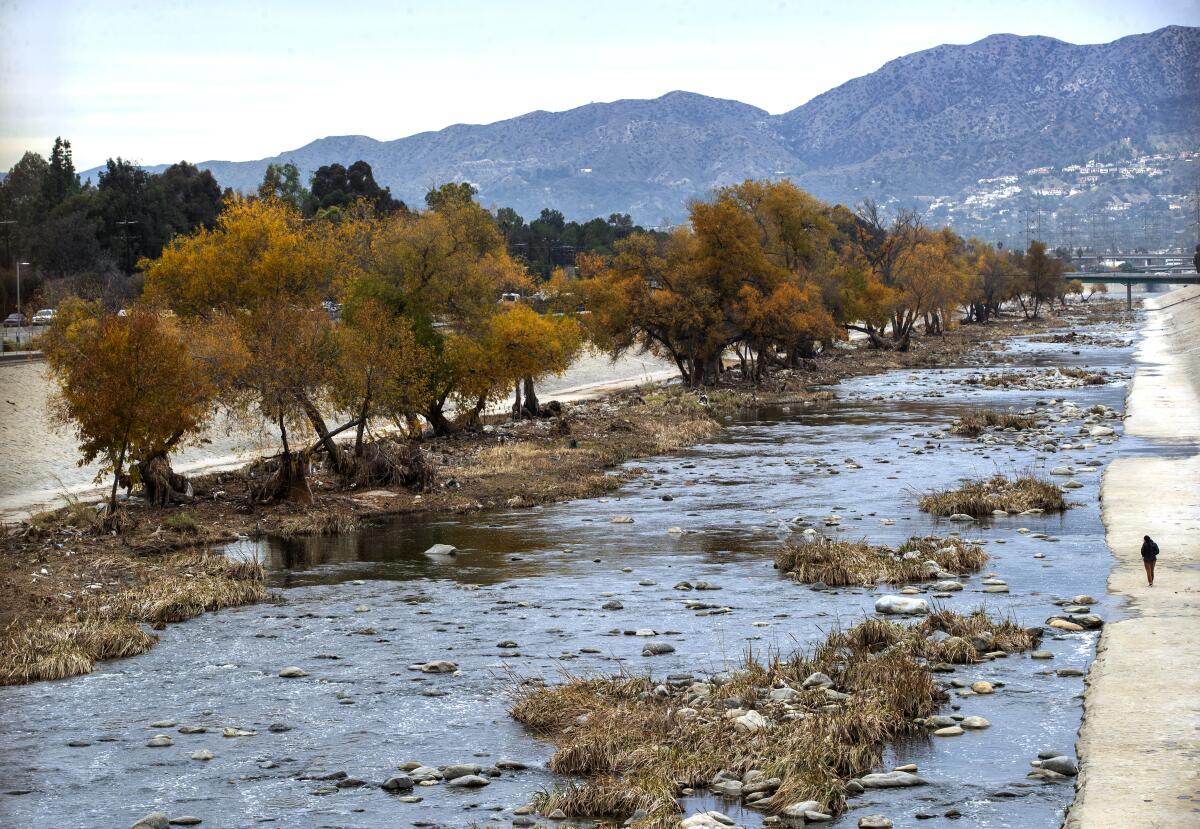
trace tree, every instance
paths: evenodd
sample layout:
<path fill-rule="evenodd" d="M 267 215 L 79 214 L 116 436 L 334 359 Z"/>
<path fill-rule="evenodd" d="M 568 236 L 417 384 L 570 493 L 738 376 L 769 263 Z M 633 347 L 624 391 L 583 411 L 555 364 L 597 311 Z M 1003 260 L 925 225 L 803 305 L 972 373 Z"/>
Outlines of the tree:
<path fill-rule="evenodd" d="M 579 327 L 573 318 L 564 315 L 554 316 L 541 315 L 522 303 L 515 303 L 492 318 L 483 350 L 490 365 L 487 374 L 495 385 L 486 392 L 489 398 L 502 394 L 509 388 L 515 388 L 513 411 L 516 417 L 538 417 L 540 409 L 535 390 L 535 382 L 541 376 L 564 373 L 579 353 L 581 342 Z"/>
<path fill-rule="evenodd" d="M 430 359 L 429 350 L 418 343 L 409 318 L 393 312 L 377 299 L 367 298 L 348 303 L 343 312 L 341 325 L 337 329 L 338 360 L 333 379 L 333 400 L 339 409 L 354 413 L 357 425 L 353 454 L 356 459 L 363 455 L 365 432 L 372 418 L 383 417 L 399 422 L 403 418 L 412 418 L 429 406 L 431 394 L 427 367 Z"/>
<path fill-rule="evenodd" d="M 380 215 L 407 209 L 403 203 L 392 198 L 389 188 L 381 188 L 374 180 L 371 167 L 367 162 L 360 160 L 353 163 L 348 169 L 337 163 L 320 167 L 313 176 L 311 186 L 316 209 L 325 210 L 344 207 L 358 199 L 366 200 Z"/>
<path fill-rule="evenodd" d="M 320 411 L 338 348 L 331 321 L 321 306 L 346 264 L 326 225 L 305 223 L 300 213 L 278 200 L 236 200 L 229 203 L 212 231 L 201 228 L 191 236 L 175 238 L 157 261 L 145 262 L 147 298 L 164 304 L 207 334 L 209 364 L 218 377 L 221 397 L 233 410 L 257 422 L 262 418 L 278 427 L 282 451 L 280 466 L 264 496 L 312 500 L 306 479 L 307 452 L 293 450 L 294 433 L 309 428 L 316 434 L 334 469 L 343 473 L 349 468 Z"/>
<path fill-rule="evenodd" d="M 53 146 L 44 181 L 44 190 L 47 206 L 51 208 L 55 207 L 81 191 L 81 183 L 74 166 L 70 141 L 57 137 Z"/>
<path fill-rule="evenodd" d="M 289 162 L 281 164 L 270 163 L 257 190 L 258 197 L 265 199 L 276 198 L 286 203 L 305 216 L 311 216 L 314 210 L 312 193 L 301 183 L 299 170 L 294 163 Z"/>
<path fill-rule="evenodd" d="M 489 334 L 491 318 L 497 314 L 500 294 L 528 288 L 528 276 L 510 257 L 493 216 L 472 200 L 470 188 L 451 184 L 432 190 L 426 201 L 437 206 L 421 214 L 394 214 L 383 221 L 372 238 L 361 279 L 357 280 L 353 291 L 379 299 L 389 309 L 410 319 L 418 342 L 428 349 L 431 397 L 424 414 L 439 435 L 475 422 L 495 387 L 495 378 L 487 374 L 493 365 L 480 357 Z M 456 401 L 462 415 L 455 424 L 447 417 L 446 407 Z"/>
<path fill-rule="evenodd" d="M 712 202 L 696 202 L 690 207 L 691 227 L 678 229 L 665 238 L 638 233 L 617 244 L 614 257 L 587 255 L 578 258 L 579 282 L 576 287 L 590 312 L 586 322 L 591 339 L 614 356 L 636 347 L 673 359 L 686 383 L 695 387 L 716 383 L 722 369 L 721 358 L 732 347 L 742 355 L 744 375 L 760 380 L 775 353 L 796 354 L 806 342 L 836 338 L 836 329 L 805 259 L 809 243 L 791 232 L 791 225 L 782 219 L 790 208 L 799 214 L 810 206 L 797 200 L 795 189 L 751 182 L 719 192 Z"/>
<path fill-rule="evenodd" d="M 70 298 L 60 306 L 58 315 L 42 346 L 57 386 L 52 403 L 52 416 L 60 423 L 74 428 L 80 441 L 81 465 L 101 460 L 100 476 L 111 473 L 113 477 L 108 506 L 110 519 L 117 513 L 116 493 L 131 458 L 142 468 L 178 448 L 182 440 L 199 432 L 212 412 L 212 389 L 175 321 L 139 304 L 122 317 L 106 313 L 97 305 Z"/>
<path fill-rule="evenodd" d="M 1024 276 L 1018 299 L 1027 318 L 1037 319 L 1041 306 L 1052 302 L 1063 295 L 1066 285 L 1063 275 L 1066 271 L 1066 265 L 1060 260 L 1047 254 L 1045 243 L 1035 240 L 1030 243 L 1028 250 L 1023 258 Z"/>

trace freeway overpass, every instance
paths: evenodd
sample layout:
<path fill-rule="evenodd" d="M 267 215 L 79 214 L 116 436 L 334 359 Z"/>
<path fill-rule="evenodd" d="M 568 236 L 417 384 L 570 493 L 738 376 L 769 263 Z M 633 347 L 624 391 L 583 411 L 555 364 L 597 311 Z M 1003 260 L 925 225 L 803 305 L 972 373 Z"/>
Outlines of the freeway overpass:
<path fill-rule="evenodd" d="M 1106 273 L 1067 273 L 1064 278 L 1087 284 L 1125 284 L 1127 291 L 1127 307 L 1132 310 L 1132 285 L 1167 285 L 1200 284 L 1200 275 L 1194 269 L 1189 272 L 1165 272 L 1138 274 L 1110 272 Z"/>

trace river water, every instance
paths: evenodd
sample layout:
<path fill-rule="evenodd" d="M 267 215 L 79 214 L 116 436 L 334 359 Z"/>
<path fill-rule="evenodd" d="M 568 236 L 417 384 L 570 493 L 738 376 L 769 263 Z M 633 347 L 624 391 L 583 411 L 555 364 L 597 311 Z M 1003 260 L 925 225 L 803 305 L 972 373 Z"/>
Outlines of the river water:
<path fill-rule="evenodd" d="M 800 516 L 827 532 L 895 544 L 911 535 L 957 531 L 984 541 L 993 560 L 984 568 L 1008 580 L 1010 594 L 983 594 L 979 575 L 943 604 L 962 612 L 980 606 L 1037 625 L 1057 611 L 1051 600 L 1087 593 L 1100 599 L 1093 612 L 1112 619 L 1120 612 L 1104 595 L 1110 561 L 1098 512 L 1099 471 L 1079 473 L 1069 512 L 951 525 L 916 510 L 916 495 L 966 476 L 1067 466 L 1101 467 L 1118 454 L 1156 451 L 1130 437 L 1110 444 L 1081 444 L 1078 420 L 1059 424 L 1060 442 L 1079 447 L 1051 453 L 1010 445 L 987 446 L 943 433 L 957 415 L 976 407 L 1023 408 L 1054 399 L 1122 408 L 1124 382 L 1060 391 L 986 389 L 961 382 L 976 368 L 895 371 L 840 384 L 835 402 L 747 412 L 711 443 L 674 456 L 631 463 L 645 472 L 608 498 L 452 518 L 405 519 L 345 536 L 245 544 L 230 553 L 262 556 L 285 603 L 228 610 L 165 629 L 160 646 L 140 657 L 103 664 L 94 674 L 59 682 L 0 689 L 0 825 L 124 826 L 151 810 L 200 816 L 206 826 L 357 827 L 511 825 L 512 809 L 560 780 L 543 768 L 552 750 L 506 716 L 513 678 L 617 671 L 703 674 L 737 666 L 747 652 L 808 648 L 836 625 L 850 625 L 870 613 L 877 590 L 816 591 L 782 578 L 770 558 Z M 866 793 L 830 827 L 854 827 L 862 814 L 885 812 L 898 826 L 1056 828 L 1073 795 L 1072 784 L 1027 783 L 1029 761 L 1048 748 L 1071 754 L 1080 720 L 1082 679 L 1056 677 L 1057 668 L 1088 668 L 1097 632 L 1046 637 L 1050 663 L 1017 656 L 958 669 L 954 677 L 1005 683 L 995 694 L 957 700 L 962 714 L 986 716 L 992 728 L 950 739 L 914 740 L 890 748 L 884 765 L 915 761 L 932 786 Z M 335 790 L 310 778 L 337 771 L 378 784 L 404 762 L 493 764 L 503 758 L 526 763 L 527 771 L 505 771 L 485 789 L 416 788 L 420 803 L 405 803 L 373 786 Z M 1132 369 L 1132 348 L 1014 342 L 1002 354 L 1013 366 L 1074 365 L 1123 373 Z M 645 639 L 624 633 L 650 627 L 677 649 L 666 656 L 641 657 Z M 761 817 L 728 801 L 695 799 L 688 808 L 718 808 L 749 827 Z M 428 676 L 408 666 L 436 658 L 455 661 L 460 673 Z M 697 615 L 682 604 L 696 598 L 731 608 L 725 615 Z M 456 545 L 458 557 L 435 561 L 422 553 L 435 542 Z M 720 591 L 687 593 L 672 589 L 680 580 L 713 582 Z M 190 736 L 149 724 L 162 720 L 210 728 Z M 278 670 L 294 664 L 308 671 L 306 679 L 279 679 Z M 146 739 L 161 732 L 173 736 L 173 747 L 147 748 Z M 224 725 L 254 730 L 255 736 L 223 738 Z M 200 748 L 213 752 L 208 763 L 189 759 Z M 823 517 L 840 514 L 840 528 L 825 527 Z M 634 517 L 633 524 L 611 524 L 615 513 Z M 940 816 L 952 806 L 963 814 L 959 821 Z M 624 610 L 600 609 L 612 597 Z M 938 816 L 917 822 L 918 810 Z"/>

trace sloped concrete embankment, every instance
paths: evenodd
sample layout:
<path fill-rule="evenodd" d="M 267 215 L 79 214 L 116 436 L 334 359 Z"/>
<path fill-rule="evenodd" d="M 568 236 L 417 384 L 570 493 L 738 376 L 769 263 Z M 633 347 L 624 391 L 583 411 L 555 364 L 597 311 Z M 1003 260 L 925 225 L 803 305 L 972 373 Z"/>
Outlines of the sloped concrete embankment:
<path fill-rule="evenodd" d="M 1096 829 L 1120 826 L 1129 829 L 1200 826 L 1200 288 L 1187 288 L 1146 302 L 1145 338 L 1138 350 L 1138 367 L 1129 393 L 1126 432 L 1180 448 L 1173 456 L 1121 458 L 1112 463 L 1104 476 L 1101 495 L 1107 542 L 1115 560 L 1108 582 L 1109 590 L 1128 598 L 1129 618 L 1105 626 L 1089 676 L 1078 748 L 1080 767 L 1077 797 L 1066 819 L 1066 829 Z M 1144 533 L 1155 539 L 1161 548 L 1154 587 L 1147 587 L 1139 550 Z"/>

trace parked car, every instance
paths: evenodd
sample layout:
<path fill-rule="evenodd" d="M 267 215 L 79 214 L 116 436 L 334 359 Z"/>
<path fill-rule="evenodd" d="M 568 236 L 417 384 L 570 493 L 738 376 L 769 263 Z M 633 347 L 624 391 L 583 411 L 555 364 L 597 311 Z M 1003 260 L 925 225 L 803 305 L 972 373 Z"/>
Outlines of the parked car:
<path fill-rule="evenodd" d="M 21 313 L 13 313 L 4 318 L 3 325 L 5 328 L 22 327 L 26 325 L 26 319 Z"/>
<path fill-rule="evenodd" d="M 57 312 L 53 309 L 41 309 L 35 313 L 32 319 L 33 326 L 43 326 L 52 324 Z"/>

